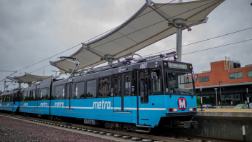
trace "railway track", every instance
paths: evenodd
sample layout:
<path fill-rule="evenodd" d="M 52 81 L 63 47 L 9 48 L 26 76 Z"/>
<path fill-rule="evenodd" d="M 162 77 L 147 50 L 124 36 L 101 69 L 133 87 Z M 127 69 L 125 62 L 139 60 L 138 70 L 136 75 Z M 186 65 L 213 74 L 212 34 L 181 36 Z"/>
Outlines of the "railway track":
<path fill-rule="evenodd" d="M 66 129 L 72 129 L 82 131 L 84 131 L 99 135 L 104 135 L 111 136 L 124 139 L 130 139 L 134 141 L 155 142 L 177 142 L 181 141 L 202 142 L 239 142 L 235 140 L 231 140 L 215 138 L 199 136 L 188 135 L 169 132 L 163 131 L 165 130 L 156 131 L 153 133 L 147 134 L 132 132 L 124 130 L 115 130 L 97 127 L 98 126 L 89 126 L 71 121 L 58 121 L 42 118 L 30 116 L 26 116 L 9 113 L 6 113 L 0 112 L 0 115 L 12 118 L 14 118 L 22 120 L 31 121 L 35 123 L 41 123 L 43 124 L 57 126 Z"/>

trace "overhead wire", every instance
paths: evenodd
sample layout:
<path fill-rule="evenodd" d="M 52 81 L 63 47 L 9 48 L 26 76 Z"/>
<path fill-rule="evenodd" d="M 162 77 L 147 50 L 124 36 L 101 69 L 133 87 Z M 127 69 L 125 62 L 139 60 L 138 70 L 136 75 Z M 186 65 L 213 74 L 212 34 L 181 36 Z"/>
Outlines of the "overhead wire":
<path fill-rule="evenodd" d="M 38 69 L 31 72 L 32 73 L 44 68 L 51 66 L 52 65 L 47 65 L 43 67 Z"/>
<path fill-rule="evenodd" d="M 247 39 L 249 40 L 244 40 L 232 43 L 227 44 L 214 47 L 204 49 L 200 50 L 197 50 L 192 52 L 181 54 L 184 55 L 191 54 L 195 53 L 209 50 L 218 48 L 227 46 L 235 44 L 244 43 L 242 42 L 252 41 L 252 39 Z"/>
<path fill-rule="evenodd" d="M 74 46 L 63 51 L 50 57 L 45 59 L 33 64 L 26 67 L 20 69 L 15 72 L 14 74 L 19 71 L 30 67 L 40 63 L 51 58 L 56 56 L 60 54 L 76 47 L 82 44 L 77 44 L 79 45 Z M 94 48 L 108 43 L 121 38 L 125 36 L 129 35 L 142 30 L 150 27 L 162 22 L 166 21 L 167 20 L 163 20 L 158 22 L 143 28 L 135 31 L 126 35 L 124 35 L 118 38 L 111 40 L 110 41 L 94 47 Z M 184 14 L 188 12 L 196 9 L 209 4 L 215 2 L 215 1 L 211 2 L 210 2 L 206 4 L 200 6 L 193 9 L 188 10 L 172 17 L 170 18 L 173 18 L 182 14 Z M 87 41 L 91 41 L 90 40 L 98 37 L 114 29 L 116 28 L 114 28 L 110 30 L 109 30 L 106 32 L 90 39 Z M 149 11 L 137 17 L 138 18 L 155 10 L 150 10 L 152 11 Z M 44 68 L 49 66 L 51 65 L 48 65 L 44 67 L 36 70 L 32 72 L 35 72 L 36 71 Z M 156 9 L 160 8 L 161 7 L 165 5 L 163 5 L 157 8 Z M 168 3 L 170 3 L 176 0 L 173 0 Z M 8 76 L 14 75 L 12 74 Z M 86 42 L 85 40 L 84 44 Z M 81 53 L 84 51 L 80 52 Z"/>
<path fill-rule="evenodd" d="M 196 44 L 207 41 L 214 39 L 215 39 L 226 36 L 233 34 L 234 34 L 245 31 L 250 30 L 252 30 L 252 27 L 248 27 L 250 28 L 247 28 L 233 32 L 232 32 L 225 34 L 210 38 L 202 40 L 196 42 L 190 43 L 186 45 L 181 46 L 184 47 L 189 46 L 195 44 Z M 171 49 L 163 50 L 161 51 L 156 53 L 150 54 L 148 55 L 152 55 L 161 53 L 172 50 L 173 49 L 177 49 L 175 48 L 169 48 Z"/>
<path fill-rule="evenodd" d="M 77 44 L 79 45 L 76 45 L 63 51 L 56 54 L 47 58 L 40 61 L 31 65 L 27 66 L 16 71 L 12 74 L 6 77 L 9 77 L 14 74 L 21 70 L 25 69 L 40 63 L 47 60 L 52 58 L 67 51 L 76 47 L 82 44 Z M 1 83 L 5 78 L 0 81 Z M 49 64 L 48 66 L 50 66 Z M 41 67 L 40 69 L 42 69 Z"/>
<path fill-rule="evenodd" d="M 76 45 L 63 51 L 52 56 L 38 62 L 33 64 L 20 69 L 15 72 L 17 72 L 21 70 L 25 69 L 40 63 L 49 59 L 51 59 L 51 58 L 63 53 L 64 52 L 65 52 L 78 46 L 82 44 L 77 44 L 79 45 Z M 118 26 L 114 28 L 103 33 L 88 40 L 84 42 L 84 43 L 91 40 L 101 36 L 117 28 L 118 27 L 120 26 Z M 136 18 L 138 18 L 155 10 L 150 10 L 152 11 L 147 12 L 142 15 L 141 15 L 138 17 Z M 173 3 L 172 2 L 176 0 L 172 0 L 169 2 L 165 4 Z M 163 5 L 157 8 L 157 9 L 163 6 Z M 14 75 L 12 74 L 8 76 Z M 41 67 L 40 69 L 42 69 Z"/>
<path fill-rule="evenodd" d="M 0 70 L 0 72 L 15 72 L 17 71 L 12 71 L 4 70 Z"/>

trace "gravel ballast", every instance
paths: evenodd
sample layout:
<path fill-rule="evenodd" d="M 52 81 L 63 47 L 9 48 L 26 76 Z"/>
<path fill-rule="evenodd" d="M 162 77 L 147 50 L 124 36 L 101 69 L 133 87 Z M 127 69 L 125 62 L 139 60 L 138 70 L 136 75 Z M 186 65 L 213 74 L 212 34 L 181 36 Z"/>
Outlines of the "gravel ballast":
<path fill-rule="evenodd" d="M 48 141 L 52 142 L 53 141 L 66 142 L 70 141 L 81 142 L 114 142 L 114 141 L 91 136 L 72 132 L 67 131 L 41 125 L 27 122 L 21 120 L 9 118 L 8 117 L 0 116 L 0 141 L 3 142 L 15 142 L 39 141 L 48 142 Z"/>

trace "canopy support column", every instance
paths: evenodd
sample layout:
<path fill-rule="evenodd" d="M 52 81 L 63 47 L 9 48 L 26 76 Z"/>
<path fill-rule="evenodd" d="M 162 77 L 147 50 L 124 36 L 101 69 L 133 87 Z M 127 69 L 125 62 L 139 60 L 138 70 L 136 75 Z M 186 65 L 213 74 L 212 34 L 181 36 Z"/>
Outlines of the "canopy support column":
<path fill-rule="evenodd" d="M 186 22 L 186 21 L 182 19 L 176 19 L 173 21 L 170 20 L 170 18 L 163 14 L 160 10 L 155 8 L 153 5 L 154 4 L 156 4 L 150 0 L 146 0 L 147 5 L 150 7 L 161 16 L 169 22 L 168 25 L 168 26 L 172 26 L 171 25 L 177 28 L 177 38 L 176 47 L 176 51 L 178 55 L 178 57 L 177 61 L 181 61 L 182 59 L 182 30 L 187 27 Z M 182 2 L 182 0 L 178 1 L 181 2 Z"/>
<path fill-rule="evenodd" d="M 112 55 L 105 55 L 104 59 L 107 61 L 108 61 L 108 65 L 112 65 L 114 58 Z"/>
<path fill-rule="evenodd" d="M 21 88 L 21 84 L 22 83 L 18 82 L 19 86 L 19 88 Z"/>
<path fill-rule="evenodd" d="M 183 27 L 184 29 L 187 25 L 186 26 L 186 21 L 182 19 L 177 19 L 173 21 L 174 24 L 177 29 L 176 45 L 176 50 L 178 57 L 177 61 L 180 61 L 178 62 L 182 61 L 182 33 Z"/>
<path fill-rule="evenodd" d="M 176 50 L 178 57 L 177 61 L 181 62 L 180 61 L 182 60 L 181 56 L 182 58 L 182 27 L 178 27 L 177 30 L 177 34 L 176 41 L 177 39 L 176 44 Z"/>

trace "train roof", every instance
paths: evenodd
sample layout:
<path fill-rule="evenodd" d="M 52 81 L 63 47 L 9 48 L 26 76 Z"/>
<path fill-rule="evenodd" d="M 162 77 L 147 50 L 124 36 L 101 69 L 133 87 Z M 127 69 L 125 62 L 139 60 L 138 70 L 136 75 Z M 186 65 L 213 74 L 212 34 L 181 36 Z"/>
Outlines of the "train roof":
<path fill-rule="evenodd" d="M 17 89 L 19 88 L 12 90 L 8 91 L 10 90 L 5 90 L 5 91 L 1 93 L 3 94 L 0 94 L 0 96 L 7 95 L 19 92 L 21 89 Z"/>
<path fill-rule="evenodd" d="M 109 66 L 99 67 L 90 71 L 85 74 L 78 76 L 74 76 L 70 78 L 66 78 L 61 80 L 53 81 L 54 85 L 59 85 L 64 84 L 70 82 L 78 82 L 84 80 L 91 80 L 99 78 L 105 76 L 109 76 L 112 74 L 117 74 L 132 71 L 136 69 L 143 69 L 158 68 L 163 65 L 163 62 L 171 63 L 176 64 L 184 64 L 189 65 L 187 69 L 189 69 L 192 64 L 190 63 L 181 62 L 165 60 L 153 60 L 144 62 L 136 63 L 128 63 L 117 65 L 114 64 L 114 67 L 113 65 Z M 182 68 L 178 68 L 176 69 L 180 69 Z"/>

